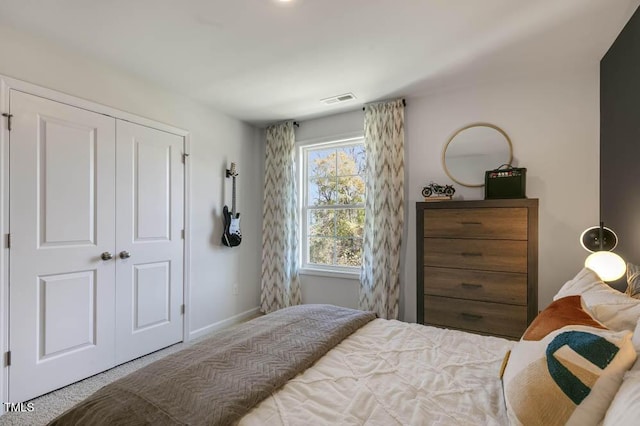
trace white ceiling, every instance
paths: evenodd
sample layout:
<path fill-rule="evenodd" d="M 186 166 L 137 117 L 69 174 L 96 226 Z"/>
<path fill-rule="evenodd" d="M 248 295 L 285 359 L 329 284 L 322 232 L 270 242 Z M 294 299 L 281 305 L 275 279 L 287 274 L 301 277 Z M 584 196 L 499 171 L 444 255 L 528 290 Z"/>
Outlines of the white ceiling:
<path fill-rule="evenodd" d="M 0 0 L 0 23 L 41 36 L 168 88 L 204 102 L 227 114 L 257 125 L 289 118 L 300 119 L 331 114 L 377 100 L 400 96 L 410 97 L 473 83 L 592 66 L 601 58 L 638 5 L 640 0 L 293 0 L 287 3 L 269 0 Z M 318 100 L 351 91 L 358 99 L 336 106 L 324 106 Z"/>

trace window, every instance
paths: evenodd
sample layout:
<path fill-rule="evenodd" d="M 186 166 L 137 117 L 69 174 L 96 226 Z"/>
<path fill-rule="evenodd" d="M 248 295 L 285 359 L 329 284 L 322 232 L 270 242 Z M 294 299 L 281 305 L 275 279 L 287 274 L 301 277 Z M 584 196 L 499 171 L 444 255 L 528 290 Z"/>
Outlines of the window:
<path fill-rule="evenodd" d="M 365 151 L 362 138 L 304 146 L 300 149 L 301 169 L 301 221 L 302 225 L 301 264 L 304 269 L 311 269 L 338 272 L 358 272 L 361 264 L 364 222 L 365 183 L 364 179 Z"/>

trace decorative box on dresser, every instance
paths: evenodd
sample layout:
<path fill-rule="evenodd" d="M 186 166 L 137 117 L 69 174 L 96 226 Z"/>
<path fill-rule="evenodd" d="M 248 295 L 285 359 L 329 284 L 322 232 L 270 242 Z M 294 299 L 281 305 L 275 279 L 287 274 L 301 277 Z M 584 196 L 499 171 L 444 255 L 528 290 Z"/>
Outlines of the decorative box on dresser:
<path fill-rule="evenodd" d="M 538 226 L 538 199 L 502 199 L 495 200 L 420 202 L 416 204 L 417 216 L 417 316 L 418 323 L 510 338 L 519 338 L 537 314 Z"/>

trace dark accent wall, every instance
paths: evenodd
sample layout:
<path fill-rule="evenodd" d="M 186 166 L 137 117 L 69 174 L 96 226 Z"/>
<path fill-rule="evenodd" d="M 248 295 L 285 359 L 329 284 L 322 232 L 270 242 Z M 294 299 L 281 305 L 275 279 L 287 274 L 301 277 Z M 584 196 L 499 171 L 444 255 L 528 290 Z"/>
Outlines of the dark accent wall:
<path fill-rule="evenodd" d="M 636 264 L 640 264 L 640 8 L 638 8 L 601 61 L 600 66 L 600 112 L 601 126 L 600 149 L 600 198 L 601 220 L 618 234 L 619 244 L 615 251 L 627 261 Z"/>

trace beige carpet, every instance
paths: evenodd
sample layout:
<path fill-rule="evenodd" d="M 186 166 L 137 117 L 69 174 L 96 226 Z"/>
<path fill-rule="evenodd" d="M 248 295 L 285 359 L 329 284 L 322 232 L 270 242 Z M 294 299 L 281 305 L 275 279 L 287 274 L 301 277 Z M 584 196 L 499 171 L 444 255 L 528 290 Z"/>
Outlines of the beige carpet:
<path fill-rule="evenodd" d="M 180 343 L 161 350 L 113 368 L 104 372 L 58 390 L 29 401 L 33 403 L 34 410 L 30 412 L 9 412 L 0 416 L 0 425 L 24 425 L 32 426 L 45 425 L 66 410 L 95 392 L 102 387 L 118 379 L 167 355 L 178 351 L 196 342 L 211 336 L 212 334 L 198 338 L 188 343 Z"/>

